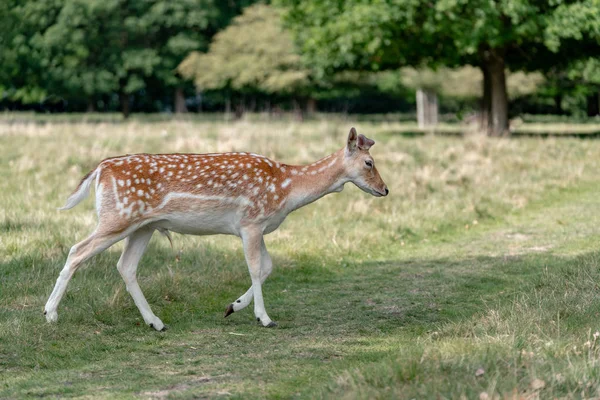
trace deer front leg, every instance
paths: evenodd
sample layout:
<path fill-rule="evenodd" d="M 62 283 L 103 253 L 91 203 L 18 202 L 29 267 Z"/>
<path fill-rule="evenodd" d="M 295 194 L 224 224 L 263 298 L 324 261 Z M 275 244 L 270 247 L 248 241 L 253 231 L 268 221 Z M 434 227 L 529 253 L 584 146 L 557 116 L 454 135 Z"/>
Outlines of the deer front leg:
<path fill-rule="evenodd" d="M 265 327 L 273 327 L 277 325 L 268 316 L 264 306 L 264 302 L 262 293 L 261 270 L 261 250 L 263 242 L 263 238 L 262 231 L 251 229 L 242 231 L 241 235 L 243 243 L 245 257 L 247 262 L 252 282 L 252 291 L 254 299 L 254 312 L 257 319 Z"/>
<path fill-rule="evenodd" d="M 268 252 L 263 238 L 261 241 L 261 250 L 260 248 L 261 255 L 260 278 L 261 285 L 265 281 L 272 271 L 272 261 L 270 256 Z M 225 318 L 234 312 L 240 311 L 249 305 L 253 298 L 253 287 L 251 286 L 247 291 L 234 302 L 230 304 L 227 308 L 225 314 Z"/>

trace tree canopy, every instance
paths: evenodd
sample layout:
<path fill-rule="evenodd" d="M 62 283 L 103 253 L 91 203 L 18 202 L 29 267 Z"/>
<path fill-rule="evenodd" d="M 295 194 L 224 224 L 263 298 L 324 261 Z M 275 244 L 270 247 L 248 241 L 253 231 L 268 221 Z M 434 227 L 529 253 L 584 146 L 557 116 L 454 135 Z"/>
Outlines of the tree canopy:
<path fill-rule="evenodd" d="M 0 60 L 0 107 L 76 111 L 121 109 L 126 116 L 131 111 L 185 110 L 187 105 L 217 110 L 234 95 L 238 102 L 298 108 L 299 98 L 330 111 L 409 111 L 415 100 L 410 88 L 433 87 L 454 111 L 459 103 L 474 105 L 473 90 L 479 90 L 482 100 L 482 123 L 493 135 L 506 132 L 509 100 L 521 110 L 524 103 L 512 101 L 535 88 L 542 103 L 555 102 L 557 111 L 583 109 L 587 100 L 589 115 L 600 114 L 600 3 L 596 0 L 504 0 L 500 2 L 456 0 L 425 1 L 421 0 L 281 0 L 256 4 L 254 0 L 5 0 L 0 3 Z M 517 74 L 538 71 L 546 75 L 542 87 L 528 75 Z M 511 82 L 521 76 L 519 83 L 511 86 Z M 194 86 L 204 94 L 194 93 Z"/>
<path fill-rule="evenodd" d="M 490 134 L 503 134 L 508 128 L 508 97 L 506 91 L 505 68 L 533 70 L 562 61 L 556 54 L 564 53 L 576 59 L 578 51 L 585 50 L 580 56 L 594 52 L 598 55 L 599 8 L 596 0 L 590 0 L 563 4 L 559 1 L 509 0 L 500 2 L 456 0 L 444 0 L 433 2 L 421 0 L 392 0 L 366 3 L 360 0 L 280 0 L 280 4 L 288 7 L 287 19 L 308 62 L 324 74 L 343 69 L 360 70 L 396 69 L 403 66 L 473 65 L 481 68 L 484 76 L 484 108 L 490 111 Z"/>
<path fill-rule="evenodd" d="M 0 78 L 10 95 L 24 101 L 39 101 L 49 93 L 58 93 L 71 99 L 81 99 L 93 103 L 98 97 L 115 92 L 119 93 L 123 112 L 129 113 L 129 96 L 137 92 L 156 89 L 157 84 L 163 90 L 172 89 L 184 84 L 174 69 L 193 50 L 206 50 L 213 35 L 251 1 L 180 0 L 176 1 L 160 0 L 73 0 L 61 1 L 11 0 L 3 5 L 5 11 L 0 18 L 6 34 L 0 41 L 0 53 L 7 62 L 5 72 Z"/>
<path fill-rule="evenodd" d="M 184 76 L 193 80 L 199 90 L 230 88 L 244 92 L 289 93 L 297 91 L 308 84 L 310 71 L 302 65 L 301 58 L 295 47 L 290 33 L 283 28 L 280 10 L 264 4 L 256 4 L 245 9 L 242 15 L 236 17 L 228 27 L 216 35 L 207 53 L 193 52 L 180 64 L 178 71 Z"/>

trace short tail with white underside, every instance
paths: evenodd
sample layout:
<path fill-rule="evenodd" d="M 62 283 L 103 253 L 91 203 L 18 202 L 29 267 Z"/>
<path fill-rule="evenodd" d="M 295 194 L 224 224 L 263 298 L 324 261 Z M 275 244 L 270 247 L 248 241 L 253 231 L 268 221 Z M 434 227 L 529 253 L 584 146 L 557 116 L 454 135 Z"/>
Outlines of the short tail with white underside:
<path fill-rule="evenodd" d="M 67 200 L 66 204 L 57 210 L 66 210 L 70 209 L 74 207 L 87 197 L 89 194 L 92 183 L 97 177 L 98 175 L 99 168 L 96 168 L 85 176 L 81 181 L 79 185 L 75 191 L 71 194 Z"/>

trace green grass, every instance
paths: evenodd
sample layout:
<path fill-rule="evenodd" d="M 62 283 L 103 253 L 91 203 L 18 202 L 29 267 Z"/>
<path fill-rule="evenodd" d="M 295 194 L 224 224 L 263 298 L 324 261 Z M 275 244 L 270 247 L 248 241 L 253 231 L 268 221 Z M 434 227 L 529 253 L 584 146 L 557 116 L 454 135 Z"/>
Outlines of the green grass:
<path fill-rule="evenodd" d="M 357 129 L 378 142 L 371 151 L 391 193 L 386 199 L 375 199 L 351 186 L 291 215 L 279 230 L 266 238 L 276 268 L 264 287 L 266 308 L 280 327 L 268 330 L 257 326 L 250 307 L 223 320 L 224 307 L 246 290 L 250 283 L 239 241 L 232 237 L 191 237 L 175 235 L 175 251 L 157 234 L 139 268 L 139 282 L 155 313 L 171 328 L 163 334 L 146 327 L 115 268 L 121 244 L 98 256 L 75 275 L 60 306 L 58 324 L 46 324 L 41 312 L 71 246 L 92 231 L 95 224 L 92 199 L 67 213 L 56 211 L 83 175 L 102 158 L 123 153 L 145 152 L 250 150 L 289 162 L 309 162 L 342 146 L 351 123 L 317 121 L 300 124 L 288 121 L 272 122 L 157 121 L 151 124 L 134 121 L 127 123 L 0 124 L 0 398 L 55 397 L 132 398 L 441 398 L 592 397 L 600 395 L 600 339 L 593 334 L 599 330 L 600 226 L 600 141 L 528 138 L 494 140 L 483 137 L 406 137 L 394 133 L 400 124 L 359 122 Z"/>

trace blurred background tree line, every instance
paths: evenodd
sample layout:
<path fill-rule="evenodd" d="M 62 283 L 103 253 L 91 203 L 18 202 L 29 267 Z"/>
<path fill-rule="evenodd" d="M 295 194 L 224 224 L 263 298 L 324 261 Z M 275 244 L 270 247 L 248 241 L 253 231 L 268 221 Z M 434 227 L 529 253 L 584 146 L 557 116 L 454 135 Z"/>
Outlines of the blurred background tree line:
<path fill-rule="evenodd" d="M 3 0 L 0 4 L 0 61 L 0 109 L 51 111 L 121 111 L 125 117 L 132 112 L 226 111 L 240 117 L 246 111 L 272 113 L 294 111 L 299 117 L 312 112 L 385 113 L 414 113 L 416 108 L 420 125 L 436 124 L 439 111 L 476 119 L 492 136 L 506 133 L 510 116 L 527 113 L 592 116 L 600 115 L 600 0 L 569 1 L 555 0 L 505 0 L 494 2 L 478 0 L 439 0 L 434 2 L 419 0 L 277 0 L 271 3 L 248 0 Z"/>

